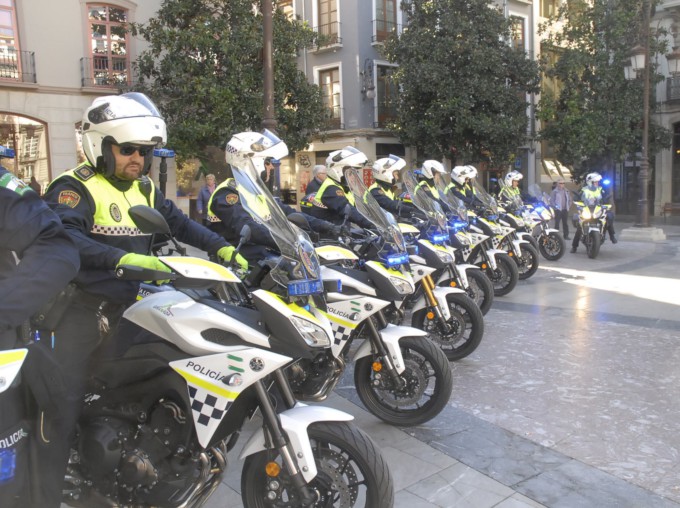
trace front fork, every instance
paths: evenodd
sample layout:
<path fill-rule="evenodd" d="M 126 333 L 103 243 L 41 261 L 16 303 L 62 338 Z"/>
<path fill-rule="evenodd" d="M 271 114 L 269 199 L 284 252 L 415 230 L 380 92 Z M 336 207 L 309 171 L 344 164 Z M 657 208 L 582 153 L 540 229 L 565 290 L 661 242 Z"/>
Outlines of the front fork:
<path fill-rule="evenodd" d="M 450 331 L 450 326 L 442 312 L 439 303 L 434 294 L 435 283 L 430 274 L 428 274 L 421 279 L 421 283 L 425 297 L 430 308 L 428 311 L 428 319 L 436 319 L 436 320 L 444 334 L 448 334 Z"/>
<path fill-rule="evenodd" d="M 366 326 L 373 349 L 377 352 L 378 356 L 382 362 L 383 366 L 392 380 L 396 388 L 400 389 L 405 386 L 405 381 L 400 375 L 395 366 L 394 361 L 387 350 L 382 340 L 380 333 L 373 320 L 370 318 L 366 320 Z M 387 321 L 382 309 L 374 315 L 381 329 L 387 327 Z"/>

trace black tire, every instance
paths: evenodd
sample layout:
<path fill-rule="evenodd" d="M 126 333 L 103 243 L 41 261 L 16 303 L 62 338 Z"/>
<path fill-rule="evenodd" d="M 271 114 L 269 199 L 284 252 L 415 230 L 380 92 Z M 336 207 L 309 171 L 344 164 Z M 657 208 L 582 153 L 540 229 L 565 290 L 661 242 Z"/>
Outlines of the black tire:
<path fill-rule="evenodd" d="M 532 246 L 538 251 L 539 249 L 539 241 L 532 235 L 524 235 L 519 238 L 529 241 Z"/>
<path fill-rule="evenodd" d="M 511 292 L 515 287 L 519 278 L 519 274 L 517 264 L 505 253 L 496 255 L 496 261 L 497 267 L 494 271 L 489 264 L 484 270 L 485 275 L 490 279 L 494 289 L 494 296 L 504 296 Z"/>
<path fill-rule="evenodd" d="M 521 258 L 514 258 L 518 266 L 518 275 L 520 280 L 526 280 L 535 274 L 539 266 L 539 253 L 531 244 L 527 243 L 528 244 L 520 244 Z"/>
<path fill-rule="evenodd" d="M 493 303 L 494 297 L 494 289 L 492 284 L 488 277 L 481 270 L 475 269 L 466 270 L 469 286 L 467 292 L 468 296 L 476 303 L 483 316 L 489 311 Z"/>
<path fill-rule="evenodd" d="M 398 341 L 404 359 L 405 369 L 400 376 L 407 382 L 403 389 L 395 389 L 391 376 L 384 370 L 374 371 L 374 364 L 381 361 L 372 355 L 357 360 L 354 371 L 354 380 L 358 395 L 368 411 L 387 423 L 400 426 L 412 426 L 427 422 L 439 414 L 448 402 L 452 391 L 452 376 L 449 364 L 445 355 L 432 341 L 425 337 L 408 337 Z"/>
<path fill-rule="evenodd" d="M 566 250 L 564 239 L 559 233 L 552 232 L 550 234 L 540 236 L 539 249 L 542 256 L 549 261 L 557 261 L 563 256 Z"/>
<path fill-rule="evenodd" d="M 586 249 L 588 257 L 592 259 L 595 259 L 599 253 L 601 241 L 600 234 L 598 231 L 593 231 L 588 234 L 588 240 L 586 243 Z"/>
<path fill-rule="evenodd" d="M 334 503 L 330 504 L 334 498 L 342 506 L 373 508 L 392 508 L 394 501 L 394 484 L 387 465 L 374 442 L 354 424 L 349 422 L 314 422 L 307 428 L 318 470 L 317 476 L 310 482 L 310 487 L 318 489 L 321 498 L 313 507 L 339 506 Z M 289 508 L 301 506 L 301 502 L 287 474 L 278 451 L 269 449 L 249 456 L 245 459 L 241 481 L 242 500 L 245 508 L 270 508 L 274 507 Z M 266 465 L 274 460 L 281 466 L 281 474 L 275 478 L 269 477 L 265 469 Z M 265 496 L 270 492 L 276 492 L 278 496 L 277 501 L 268 501 Z M 273 480 L 278 482 L 280 489 L 270 490 Z"/>
<path fill-rule="evenodd" d="M 433 342 L 439 346 L 449 361 L 459 360 L 469 355 L 476 350 L 482 339 L 484 332 L 484 318 L 477 304 L 466 295 L 467 294 L 447 294 L 447 300 L 451 316 L 449 323 L 451 329 L 448 333 L 444 333 L 435 318 L 431 320 L 426 317 L 427 309 L 421 309 L 413 314 L 412 326 L 427 332 Z"/>

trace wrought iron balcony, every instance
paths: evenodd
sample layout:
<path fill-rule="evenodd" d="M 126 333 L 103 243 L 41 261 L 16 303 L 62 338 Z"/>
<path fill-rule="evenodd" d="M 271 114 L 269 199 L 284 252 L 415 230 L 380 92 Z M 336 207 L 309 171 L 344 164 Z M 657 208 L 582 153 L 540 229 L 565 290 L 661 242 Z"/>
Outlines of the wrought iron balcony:
<path fill-rule="evenodd" d="M 666 79 L 666 102 L 680 102 L 680 76 L 672 76 L 667 78 Z"/>
<path fill-rule="evenodd" d="M 340 22 L 332 22 L 332 23 L 321 25 L 314 27 L 314 31 L 319 35 L 319 39 L 317 43 L 317 48 L 319 49 L 342 44 L 342 40 L 339 35 L 340 31 Z"/>
<path fill-rule="evenodd" d="M 390 35 L 394 33 L 399 34 L 402 32 L 402 25 L 396 23 L 391 21 L 376 19 L 378 20 L 373 20 L 373 24 L 374 32 L 372 38 L 372 43 L 381 43 L 385 41 Z"/>
<path fill-rule="evenodd" d="M 34 52 L 24 51 L 17 51 L 10 47 L 4 47 L 0 53 L 0 81 L 5 80 L 26 83 L 37 83 L 36 74 Z"/>
<path fill-rule="evenodd" d="M 99 56 L 92 58 L 81 58 L 81 87 L 98 87 L 122 89 L 127 89 L 133 84 L 133 80 L 130 68 L 129 59 L 125 56 L 120 58 L 104 56 Z"/>
<path fill-rule="evenodd" d="M 342 113 L 343 109 L 338 106 L 332 106 L 334 107 L 327 106 L 325 111 L 326 113 L 326 128 L 329 130 L 343 130 L 345 127 L 343 122 L 342 124 Z"/>

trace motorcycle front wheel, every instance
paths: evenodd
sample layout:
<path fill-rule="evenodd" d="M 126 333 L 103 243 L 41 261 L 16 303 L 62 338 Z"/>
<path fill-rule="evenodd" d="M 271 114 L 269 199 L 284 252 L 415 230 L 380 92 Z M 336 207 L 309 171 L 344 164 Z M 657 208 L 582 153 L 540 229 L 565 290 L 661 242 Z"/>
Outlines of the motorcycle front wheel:
<path fill-rule="evenodd" d="M 477 305 L 483 316 L 491 309 L 494 297 L 494 289 L 492 284 L 488 277 L 480 270 L 475 269 L 471 269 L 466 272 L 469 286 L 466 290 L 468 295 Z"/>
<path fill-rule="evenodd" d="M 414 426 L 428 421 L 438 415 L 448 402 L 452 391 L 452 376 L 448 360 L 442 351 L 430 340 L 424 337 L 402 338 L 399 343 L 406 369 L 399 375 L 404 386 L 396 386 L 392 378 L 383 367 L 380 359 L 374 355 L 361 358 L 355 363 L 354 380 L 358 395 L 368 411 L 387 423 L 400 426 Z"/>
<path fill-rule="evenodd" d="M 342 508 L 391 508 L 394 502 L 394 484 L 387 465 L 373 441 L 354 424 L 349 422 L 316 422 L 309 425 L 308 433 L 319 474 L 307 485 L 316 493 L 318 501 L 311 506 L 317 508 L 327 507 Z M 242 501 L 246 508 L 292 508 L 302 506 L 298 493 L 287 473 L 278 450 L 268 449 L 249 456 L 245 460 L 241 480 Z M 277 469 L 281 470 L 277 476 L 271 476 L 267 473 Z M 278 463 L 279 468 L 268 466 L 272 462 Z"/>
<path fill-rule="evenodd" d="M 557 233 L 553 232 L 541 235 L 539 239 L 539 251 L 544 258 L 550 261 L 555 261 L 560 259 L 565 254 L 565 243 L 563 237 Z"/>
<path fill-rule="evenodd" d="M 588 238 L 586 242 L 586 251 L 589 258 L 595 259 L 599 253 L 601 243 L 601 239 L 599 231 L 592 231 L 588 234 Z"/>
<path fill-rule="evenodd" d="M 449 329 L 444 331 L 435 317 L 431 319 L 427 316 L 427 309 L 421 309 L 414 314 L 412 320 L 412 326 L 427 332 L 433 342 L 437 344 L 444 353 L 449 361 L 459 360 L 469 355 L 476 350 L 482 339 L 484 332 L 484 318 L 477 304 L 466 295 L 458 293 L 446 295 L 451 317 L 447 323 Z"/>
<path fill-rule="evenodd" d="M 526 280 L 536 273 L 539 266 L 539 255 L 537 250 L 530 244 L 521 244 L 520 246 L 521 258 L 514 258 L 518 266 L 518 276 L 520 280 Z"/>
<path fill-rule="evenodd" d="M 496 256 L 496 270 L 492 269 L 488 264 L 484 270 L 485 275 L 489 278 L 493 286 L 495 296 L 504 296 L 511 292 L 515 287 L 519 278 L 519 274 L 517 264 L 507 254 L 503 253 Z"/>

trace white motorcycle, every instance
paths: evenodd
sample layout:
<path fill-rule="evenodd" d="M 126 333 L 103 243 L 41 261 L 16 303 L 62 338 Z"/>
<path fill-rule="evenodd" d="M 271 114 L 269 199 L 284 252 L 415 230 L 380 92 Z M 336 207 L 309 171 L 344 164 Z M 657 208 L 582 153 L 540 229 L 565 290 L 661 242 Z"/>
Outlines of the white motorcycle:
<path fill-rule="evenodd" d="M 229 269 L 203 259 L 188 257 L 160 257 L 173 273 L 125 267 L 116 270 L 119 278 L 137 280 L 172 280 L 172 284 L 139 300 L 125 311 L 123 318 L 156 335 L 158 341 L 131 346 L 121 358 L 99 360 L 92 373 L 65 484 L 64 503 L 86 507 L 98 505 L 201 507 L 219 484 L 227 466 L 227 454 L 235 447 L 242 425 L 259 413 L 263 422 L 242 449 L 240 457 L 246 460 L 240 478 L 243 502 L 246 507 L 297 506 L 390 507 L 393 503 L 393 483 L 387 467 L 373 441 L 351 423 L 352 415 L 321 406 L 306 406 L 296 401 L 284 371 L 298 356 L 314 359 L 329 347 L 333 337 L 331 327 L 323 312 L 314 306 L 314 296 L 321 282 L 309 271 L 292 272 L 289 263 L 277 267 L 285 279 L 286 295 L 259 289 L 252 294 L 256 310 L 234 305 L 243 284 Z M 161 214 L 147 207 L 135 207 L 138 226 L 149 233 L 170 234 Z M 298 249 L 312 248 L 310 242 L 300 235 Z"/>

